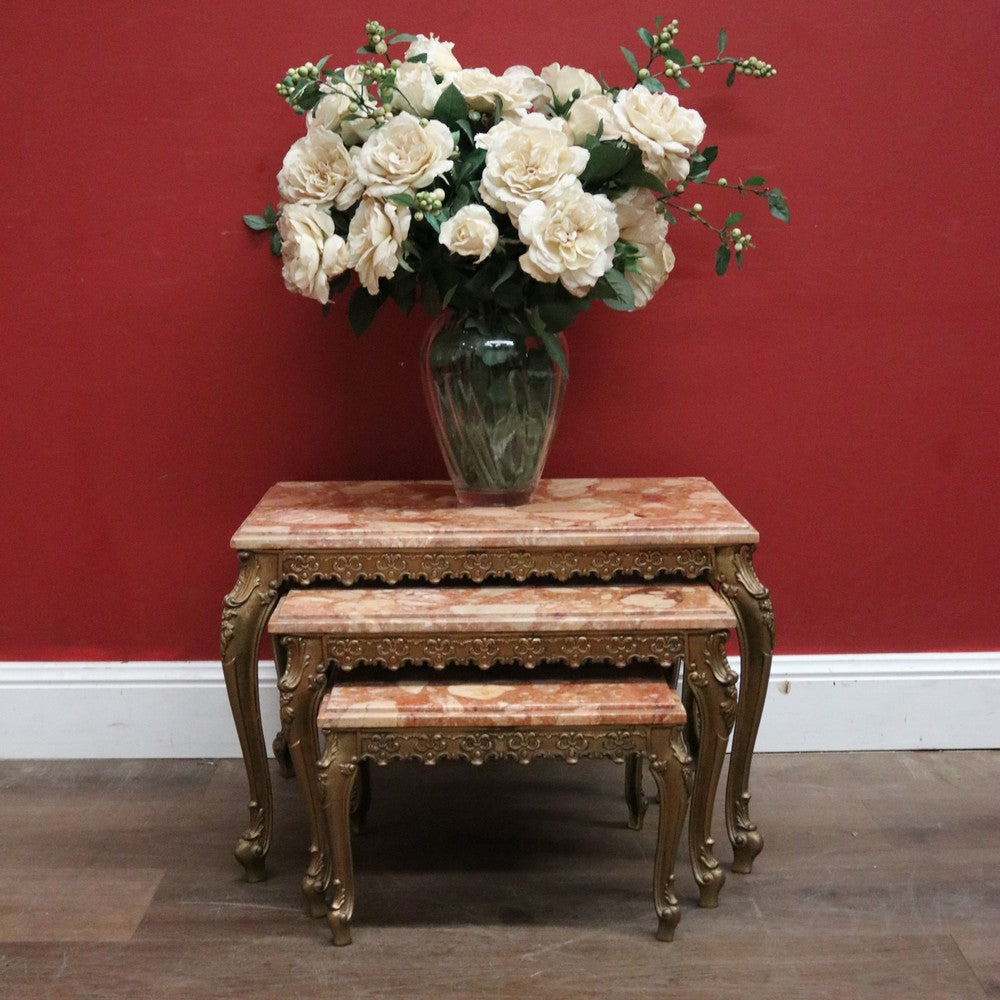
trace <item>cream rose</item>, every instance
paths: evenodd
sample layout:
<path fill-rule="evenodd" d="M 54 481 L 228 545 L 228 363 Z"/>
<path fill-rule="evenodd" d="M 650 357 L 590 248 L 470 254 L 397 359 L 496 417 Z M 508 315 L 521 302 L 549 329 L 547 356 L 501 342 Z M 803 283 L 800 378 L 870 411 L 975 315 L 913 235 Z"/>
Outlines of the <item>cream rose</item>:
<path fill-rule="evenodd" d="M 569 66 L 562 66 L 558 63 L 552 63 L 541 70 L 540 75 L 547 88 L 539 100 L 545 104 L 551 103 L 553 96 L 556 102 L 564 104 L 573 99 L 573 95 L 578 91 L 578 97 L 590 97 L 602 94 L 602 88 L 596 77 L 584 70 Z"/>
<path fill-rule="evenodd" d="M 488 210 L 480 205 L 466 205 L 440 227 L 439 242 L 453 253 L 476 258 L 475 262 L 480 264 L 496 247 L 499 237 L 499 231 Z"/>
<path fill-rule="evenodd" d="M 619 239 L 637 246 L 641 254 L 638 262 L 639 272 L 626 271 L 625 276 L 634 293 L 636 308 L 643 308 L 662 285 L 673 268 L 675 260 L 673 251 L 665 241 L 669 226 L 665 218 L 656 211 L 658 201 L 650 190 L 639 188 L 631 188 L 614 202 L 619 229 Z"/>
<path fill-rule="evenodd" d="M 650 252 L 640 257 L 637 262 L 639 272 L 627 271 L 625 275 L 626 280 L 632 288 L 636 309 L 644 308 L 663 284 L 674 267 L 675 257 L 671 247 L 664 241 L 657 246 L 650 248 Z"/>
<path fill-rule="evenodd" d="M 283 278 L 287 289 L 326 304 L 329 300 L 329 281 L 348 268 L 345 240 L 335 233 L 333 221 L 328 211 L 316 205 L 299 203 L 283 206 L 277 224 L 277 229 L 282 239 Z"/>
<path fill-rule="evenodd" d="M 351 103 L 357 100 L 356 92 L 361 90 L 363 83 L 363 68 L 359 65 L 351 65 L 340 70 L 344 76 L 344 82 L 328 81 L 320 84 L 320 91 L 324 93 L 315 107 L 306 117 L 308 129 L 318 128 L 334 131 L 340 130 L 345 118 L 349 113 Z"/>
<path fill-rule="evenodd" d="M 515 222 L 522 211 L 534 201 L 559 197 L 573 188 L 589 159 L 589 152 L 571 144 L 563 129 L 563 119 L 548 119 L 536 112 L 516 121 L 501 122 L 477 138 L 477 145 L 488 150 L 480 188 L 481 199 L 492 208 L 510 215 Z"/>
<path fill-rule="evenodd" d="M 641 148 L 644 166 L 662 181 L 682 181 L 687 177 L 690 167 L 690 157 L 704 138 L 705 123 L 697 111 L 681 107 L 676 97 L 667 93 L 652 93 L 641 85 L 628 90 L 620 91 L 615 103 L 615 118 L 624 138 Z"/>
<path fill-rule="evenodd" d="M 471 109 L 481 112 L 491 112 L 494 108 L 495 98 L 499 97 L 502 101 L 504 118 L 517 118 L 530 109 L 533 103 L 546 89 L 543 80 L 525 66 L 509 67 L 502 76 L 497 76 L 487 69 L 482 67 L 467 69 L 445 75 L 445 83 L 454 85 L 462 95 Z"/>
<path fill-rule="evenodd" d="M 362 284 L 371 295 L 377 294 L 379 278 L 392 278 L 397 269 L 401 247 L 409 231 L 411 216 L 410 210 L 390 202 L 382 202 L 366 196 L 362 200 L 351 221 L 347 242 L 347 266 L 356 271 Z"/>
<path fill-rule="evenodd" d="M 583 96 L 573 103 L 566 120 L 575 142 L 581 145 L 587 137 L 597 133 L 600 126 L 603 126 L 601 136 L 603 140 L 611 140 L 621 138 L 621 131 L 616 122 L 614 111 L 614 104 L 609 96 L 602 94 Z"/>
<path fill-rule="evenodd" d="M 452 53 L 454 43 L 442 41 L 432 34 L 428 36 L 419 33 L 415 39 L 408 47 L 404 55 L 404 61 L 411 59 L 416 56 L 426 54 L 427 58 L 426 63 L 435 74 L 459 71 L 462 67 Z"/>
<path fill-rule="evenodd" d="M 541 282 L 552 283 L 558 281 L 574 296 L 583 297 L 613 265 L 615 243 L 619 233 L 614 207 L 606 196 L 587 194 L 578 183 L 571 191 L 549 202 L 535 201 L 522 211 L 518 220 L 519 236 L 528 249 L 520 258 L 520 266 L 528 275 Z"/>
<path fill-rule="evenodd" d="M 352 157 L 338 134 L 316 127 L 294 143 L 285 156 L 282 169 L 277 176 L 278 188 L 282 201 L 312 204 L 332 204 L 341 211 L 350 208 L 362 194 L 363 186 L 358 179 Z"/>
<path fill-rule="evenodd" d="M 395 87 L 391 103 L 392 108 L 410 112 L 421 117 L 427 117 L 431 115 L 439 98 L 445 89 L 444 84 L 438 83 L 432 71 L 426 63 L 404 63 L 396 69 Z"/>
<path fill-rule="evenodd" d="M 382 198 L 426 187 L 452 168 L 451 156 L 454 150 L 454 143 L 449 127 L 440 121 L 432 120 L 425 125 L 408 112 L 400 112 L 374 131 L 361 147 L 356 159 L 357 178 L 365 185 L 367 196 Z"/>

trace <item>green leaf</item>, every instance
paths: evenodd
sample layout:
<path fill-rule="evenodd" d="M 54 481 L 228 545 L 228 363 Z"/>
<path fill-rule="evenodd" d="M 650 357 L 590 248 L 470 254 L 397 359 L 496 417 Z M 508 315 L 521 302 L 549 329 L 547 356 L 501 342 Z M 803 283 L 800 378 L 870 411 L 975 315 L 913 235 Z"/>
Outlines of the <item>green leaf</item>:
<path fill-rule="evenodd" d="M 674 62 L 680 65 L 684 65 L 686 61 L 681 51 L 675 47 L 671 47 L 663 54 L 663 58 Z"/>
<path fill-rule="evenodd" d="M 645 28 L 639 28 L 637 31 L 637 35 L 644 44 L 652 50 L 657 44 L 655 41 L 651 32 Z"/>
<path fill-rule="evenodd" d="M 738 270 L 742 268 L 743 251 L 739 250 L 735 254 L 735 258 Z"/>
<path fill-rule="evenodd" d="M 406 63 L 426 63 L 428 60 L 428 53 L 420 53 L 411 57 L 407 58 Z"/>
<path fill-rule="evenodd" d="M 685 90 L 690 88 L 691 84 L 684 77 L 679 76 L 674 78 L 677 84 L 680 88 Z"/>
<path fill-rule="evenodd" d="M 731 248 L 726 244 L 720 244 L 716 254 L 716 263 L 715 268 L 717 276 L 723 276 L 726 272 L 728 268 L 731 256 Z"/>
<path fill-rule="evenodd" d="M 615 177 L 616 181 L 630 187 L 642 187 L 667 196 L 669 192 L 658 178 L 643 168 L 640 158 L 630 164 Z"/>
<path fill-rule="evenodd" d="M 761 176 L 754 176 L 744 181 L 744 186 L 754 187 L 766 185 L 765 178 Z"/>
<path fill-rule="evenodd" d="M 274 256 L 280 256 L 283 241 L 279 233 L 276 231 L 272 234 L 270 243 L 271 251 Z"/>
<path fill-rule="evenodd" d="M 616 268 L 611 268 L 595 284 L 588 295 L 589 299 L 601 300 L 610 308 L 620 311 L 631 311 L 635 309 L 634 293 L 623 273 Z"/>
<path fill-rule="evenodd" d="M 405 193 L 401 193 L 388 196 L 388 200 L 404 207 L 413 208 L 416 203 L 413 196 Z"/>
<path fill-rule="evenodd" d="M 328 54 L 321 59 L 315 64 L 318 71 L 322 71 L 331 56 Z"/>
<path fill-rule="evenodd" d="M 626 46 L 620 46 L 623 56 L 635 75 L 638 77 L 639 71 L 639 65 L 635 55 Z"/>
<path fill-rule="evenodd" d="M 507 260 L 500 275 L 490 286 L 490 290 L 495 293 L 500 286 L 505 282 L 517 271 L 518 267 L 515 261 L 511 260 Z"/>
<path fill-rule="evenodd" d="M 393 35 L 389 41 L 389 44 L 406 43 L 410 43 L 416 40 L 416 36 L 404 33 L 398 33 Z"/>
<path fill-rule="evenodd" d="M 705 162 L 709 164 L 713 163 L 719 154 L 719 150 L 717 146 L 710 146 L 705 148 L 701 151 L 701 155 Z"/>
<path fill-rule="evenodd" d="M 330 281 L 330 296 L 331 300 L 345 290 L 348 287 L 353 271 L 347 270 Z"/>
<path fill-rule="evenodd" d="M 381 295 L 377 296 L 370 295 L 364 287 L 358 287 L 352 295 L 348 307 L 348 318 L 355 335 L 360 336 L 369 328 L 382 301 Z"/>
<path fill-rule="evenodd" d="M 584 186 L 603 183 L 641 159 L 641 152 L 639 148 L 621 140 L 602 141 L 592 150 L 587 164 L 580 176 L 580 181 Z"/>
<path fill-rule="evenodd" d="M 780 189 L 774 188 L 767 195 L 767 199 L 769 206 L 770 214 L 777 219 L 786 223 L 790 222 L 790 214 L 788 206 Z"/>
<path fill-rule="evenodd" d="M 456 126 L 459 121 L 468 117 L 468 109 L 464 97 L 454 84 L 449 84 L 437 101 L 431 117 L 443 122 L 451 127 Z"/>
<path fill-rule="evenodd" d="M 718 40 L 718 55 L 722 55 L 725 50 L 727 42 L 727 34 L 724 28 L 722 28 L 719 33 Z"/>
<path fill-rule="evenodd" d="M 642 81 L 643 86 L 652 93 L 661 93 L 665 91 L 663 83 L 656 77 L 651 76 Z"/>
<path fill-rule="evenodd" d="M 430 213 L 426 213 L 424 219 L 435 233 L 440 233 L 441 223 L 441 219 L 436 214 Z"/>
<path fill-rule="evenodd" d="M 729 215 L 723 224 L 723 228 L 729 228 L 736 225 L 744 217 L 744 213 L 736 212 Z"/>
<path fill-rule="evenodd" d="M 257 231 L 262 231 L 271 228 L 271 224 L 263 217 L 259 215 L 244 215 L 243 220 L 246 226 L 251 229 Z"/>
<path fill-rule="evenodd" d="M 675 217 L 669 212 L 664 210 L 661 213 L 666 221 L 672 225 L 676 225 L 677 221 Z"/>
<path fill-rule="evenodd" d="M 736 77 L 736 70 L 734 65 L 727 76 L 726 81 L 726 87 L 732 87 Z"/>
<path fill-rule="evenodd" d="M 264 220 L 269 224 L 275 223 L 276 218 L 276 214 L 272 205 L 268 204 L 265 209 L 264 216 Z"/>
<path fill-rule="evenodd" d="M 568 365 L 568 361 L 564 350 L 557 336 L 546 327 L 544 326 L 538 331 L 546 351 L 552 360 L 558 365 L 562 372 L 565 379 L 569 378 Z"/>

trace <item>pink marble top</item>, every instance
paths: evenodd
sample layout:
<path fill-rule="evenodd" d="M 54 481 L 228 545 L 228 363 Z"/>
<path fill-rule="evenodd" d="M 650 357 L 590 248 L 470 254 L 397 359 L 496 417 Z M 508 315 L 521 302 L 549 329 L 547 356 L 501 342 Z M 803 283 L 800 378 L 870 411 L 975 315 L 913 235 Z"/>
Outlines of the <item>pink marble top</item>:
<path fill-rule="evenodd" d="M 737 624 L 727 603 L 706 584 L 668 585 L 623 584 L 614 586 L 508 587 L 426 587 L 347 590 L 315 588 L 292 591 L 281 598 L 268 624 L 270 633 L 303 635 L 426 634 L 441 632 L 483 635 L 517 632 L 562 633 L 625 631 L 668 631 L 676 629 L 729 629 Z"/>
<path fill-rule="evenodd" d="M 544 546 L 549 547 L 660 546 L 757 544 L 758 533 L 707 480 L 700 478 L 658 479 L 652 478 L 543 480 L 531 502 L 517 507 L 471 507 L 458 505 L 451 483 L 435 481 L 329 482 L 281 482 L 271 488 L 233 536 L 232 548 L 250 550 L 418 549 L 423 550 Z"/>
<path fill-rule="evenodd" d="M 333 684 L 324 698 L 318 714 L 319 729 L 362 729 L 428 727 L 511 727 L 585 725 L 676 725 L 685 722 L 685 710 L 661 671 L 633 671 L 627 674 L 593 671 L 568 673 L 557 669 L 544 673 L 541 667 L 530 675 L 497 672 L 457 681 L 454 673 L 423 675 L 418 679 L 391 682 L 344 680 Z"/>

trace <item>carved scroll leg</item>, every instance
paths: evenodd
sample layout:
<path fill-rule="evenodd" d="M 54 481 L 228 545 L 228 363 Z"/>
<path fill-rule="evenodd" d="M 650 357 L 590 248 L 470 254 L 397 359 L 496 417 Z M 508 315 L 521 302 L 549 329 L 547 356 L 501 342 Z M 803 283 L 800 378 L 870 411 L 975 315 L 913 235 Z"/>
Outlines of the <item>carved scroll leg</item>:
<path fill-rule="evenodd" d="M 659 821 L 654 870 L 654 903 L 658 917 L 657 939 L 671 942 L 680 917 L 680 909 L 673 888 L 675 864 L 685 816 L 688 808 L 690 786 L 693 774 L 693 765 L 681 727 L 654 727 L 650 734 L 650 765 L 659 793 Z"/>
<path fill-rule="evenodd" d="M 330 852 L 332 863 L 332 897 L 329 909 L 326 914 L 334 945 L 345 946 L 351 943 L 350 923 L 354 905 L 354 879 L 350 835 L 350 808 L 353 788 L 358 771 L 359 740 L 357 733 L 329 733 L 319 772 L 330 844 Z"/>
<path fill-rule="evenodd" d="M 642 756 L 637 753 L 629 753 L 626 758 L 625 781 L 625 794 L 629 817 L 628 822 L 629 828 L 633 830 L 641 830 L 645 813 L 647 808 L 647 802 L 643 794 L 642 779 L 642 769 L 643 763 Z"/>
<path fill-rule="evenodd" d="M 283 725 L 281 730 L 276 734 L 272 743 L 272 749 L 282 777 L 287 779 L 294 778 L 294 769 L 289 752 L 287 734 Z M 277 636 L 272 636 L 272 646 L 277 678 L 279 682 L 287 667 L 285 649 Z"/>
<path fill-rule="evenodd" d="M 763 848 L 763 837 L 749 816 L 749 777 L 753 753 L 768 686 L 774 642 L 774 615 L 769 593 L 758 580 L 752 564 L 753 549 L 749 546 L 725 551 L 719 557 L 720 588 L 737 617 L 741 659 L 741 672 L 739 698 L 726 793 L 726 815 L 727 829 L 734 853 L 732 871 L 740 873 L 750 873 L 755 858 Z"/>
<path fill-rule="evenodd" d="M 273 809 L 267 756 L 261 722 L 258 683 L 258 651 L 263 629 L 277 599 L 277 594 L 269 586 L 278 574 L 274 556 L 240 552 L 241 569 L 234 589 L 224 598 L 220 639 L 222 666 L 229 698 L 248 778 L 250 824 L 236 844 L 235 856 L 245 870 L 248 882 L 258 882 L 266 877 L 265 864 L 271 838 Z"/>
<path fill-rule="evenodd" d="M 282 640 L 287 653 L 287 667 L 280 681 L 282 725 L 288 736 L 288 749 L 306 808 L 310 835 L 310 861 L 302 886 L 310 915 L 320 917 L 326 915 L 325 892 L 329 879 L 326 821 L 320 798 L 317 769 L 320 754 L 317 727 L 318 708 L 326 683 L 326 666 L 321 639 L 284 636 Z"/>
<path fill-rule="evenodd" d="M 729 669 L 725 654 L 727 632 L 717 632 L 708 634 L 692 633 L 688 634 L 684 681 L 685 706 L 693 704 L 697 737 L 697 751 L 689 821 L 689 845 L 693 872 L 700 887 L 700 906 L 708 908 L 716 907 L 725 876 L 713 852 L 714 841 L 711 835 L 713 804 L 736 708 L 736 677 Z"/>

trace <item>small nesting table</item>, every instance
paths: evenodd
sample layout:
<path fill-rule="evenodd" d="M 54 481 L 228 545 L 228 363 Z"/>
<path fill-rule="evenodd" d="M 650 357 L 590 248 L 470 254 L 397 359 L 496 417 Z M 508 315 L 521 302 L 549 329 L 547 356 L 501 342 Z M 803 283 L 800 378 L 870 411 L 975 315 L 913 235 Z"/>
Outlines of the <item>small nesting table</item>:
<path fill-rule="evenodd" d="M 551 669 L 536 677 L 519 668 L 506 676 L 470 677 L 468 669 L 397 683 L 379 681 L 334 683 L 322 701 L 318 720 L 325 747 L 318 771 L 329 831 L 334 891 L 327 917 L 335 945 L 349 945 L 355 890 L 350 834 L 350 800 L 360 763 L 414 758 L 430 765 L 446 759 L 464 760 L 477 765 L 491 759 L 511 759 L 524 763 L 540 757 L 556 757 L 575 764 L 583 757 L 603 757 L 622 763 L 628 755 L 647 757 L 659 791 L 659 818 L 653 877 L 658 940 L 671 941 L 681 913 L 673 888 L 675 859 L 687 806 L 692 765 L 684 735 L 686 712 L 661 671 L 604 672 Z"/>
<path fill-rule="evenodd" d="M 268 491 L 231 540 L 241 560 L 238 580 L 222 604 L 221 657 L 230 702 L 248 776 L 250 823 L 237 844 L 236 855 L 251 882 L 263 879 L 272 832 L 273 805 L 258 693 L 258 653 L 265 626 L 280 596 L 292 588 L 328 587 L 343 593 L 356 585 L 525 583 L 535 581 L 610 583 L 627 580 L 705 580 L 722 595 L 737 617 L 741 668 L 738 704 L 734 675 L 720 668 L 699 671 L 704 702 L 699 711 L 698 773 L 690 802 L 705 867 L 717 867 L 711 835 L 712 802 L 731 727 L 735 724 L 726 798 L 726 824 L 733 851 L 733 871 L 748 872 L 764 841 L 749 815 L 749 772 L 769 676 L 774 637 L 774 618 L 769 595 L 752 567 L 759 534 L 705 478 L 675 479 L 579 479 L 542 481 L 531 503 L 515 508 L 459 507 L 450 483 L 440 481 L 279 483 Z M 296 716 L 316 717 L 325 678 L 289 669 L 283 647 L 275 647 L 283 731 Z M 288 741 L 279 733 L 274 750 L 287 769 Z"/>

